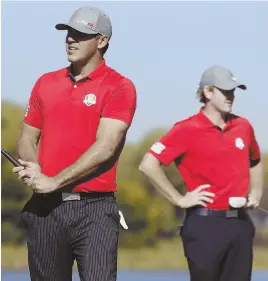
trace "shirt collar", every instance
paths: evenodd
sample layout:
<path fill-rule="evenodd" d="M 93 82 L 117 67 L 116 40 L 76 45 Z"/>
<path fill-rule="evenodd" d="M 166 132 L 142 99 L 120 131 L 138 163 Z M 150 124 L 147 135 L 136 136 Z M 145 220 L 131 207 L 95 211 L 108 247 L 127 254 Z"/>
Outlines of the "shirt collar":
<path fill-rule="evenodd" d="M 197 113 L 198 120 L 199 120 L 206 126 L 210 128 L 217 128 L 217 126 L 205 115 L 204 111 L 204 107 L 201 107 L 201 108 L 198 114 Z M 226 125 L 223 130 L 227 130 L 226 129 L 231 127 L 234 123 L 234 119 L 235 120 L 237 116 L 233 115 L 234 114 L 229 114 L 228 119 L 226 123 Z"/>
<path fill-rule="evenodd" d="M 103 59 L 101 63 L 97 66 L 97 68 L 92 71 L 89 75 L 84 78 L 87 78 L 91 80 L 94 80 L 98 78 L 103 77 L 106 71 L 104 70 L 108 69 L 108 65 L 107 67 L 105 60 Z M 69 76 L 71 80 L 75 81 L 73 74 L 71 72 L 71 64 L 70 66 L 66 68 L 66 74 L 64 74 L 68 77 Z"/>

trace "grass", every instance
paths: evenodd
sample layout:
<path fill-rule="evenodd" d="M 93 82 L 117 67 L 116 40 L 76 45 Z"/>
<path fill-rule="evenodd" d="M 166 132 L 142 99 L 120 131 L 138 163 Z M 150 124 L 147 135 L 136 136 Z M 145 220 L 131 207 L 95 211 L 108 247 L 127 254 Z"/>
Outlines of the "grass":
<path fill-rule="evenodd" d="M 177 239 L 170 241 L 162 241 L 157 248 L 148 248 L 144 247 L 140 249 L 133 250 L 127 249 L 120 249 L 118 260 L 119 269 L 144 270 L 187 270 L 187 265 L 184 257 L 181 243 L 179 239 Z M 11 270 L 27 270 L 27 250 L 25 246 L 2 245 L 2 269 Z M 253 266 L 254 270 L 260 270 L 267 269 L 268 249 L 267 247 L 256 246 L 254 249 L 254 262 Z"/>

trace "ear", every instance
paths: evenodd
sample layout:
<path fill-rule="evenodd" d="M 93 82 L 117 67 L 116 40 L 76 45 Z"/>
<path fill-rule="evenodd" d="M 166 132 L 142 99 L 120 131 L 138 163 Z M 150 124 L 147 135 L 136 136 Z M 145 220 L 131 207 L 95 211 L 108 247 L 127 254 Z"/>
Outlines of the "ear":
<path fill-rule="evenodd" d="M 213 88 L 208 86 L 205 86 L 203 89 L 204 95 L 207 100 L 210 100 L 212 98 L 213 92 Z"/>
<path fill-rule="evenodd" d="M 108 43 L 108 37 L 106 36 L 100 36 L 98 39 L 98 49 L 103 49 Z"/>

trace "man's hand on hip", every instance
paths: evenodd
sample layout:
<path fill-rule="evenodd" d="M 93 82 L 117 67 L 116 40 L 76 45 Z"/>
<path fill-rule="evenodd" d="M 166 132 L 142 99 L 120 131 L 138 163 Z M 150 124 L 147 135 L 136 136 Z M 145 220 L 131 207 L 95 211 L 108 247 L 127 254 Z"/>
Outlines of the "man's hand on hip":
<path fill-rule="evenodd" d="M 198 187 L 193 191 L 192 192 L 188 192 L 180 199 L 178 203 L 179 207 L 184 208 L 189 208 L 195 206 L 201 205 L 201 206 L 205 207 L 208 205 L 205 203 L 213 203 L 213 199 L 210 198 L 215 196 L 215 194 L 210 192 L 205 191 L 203 190 L 211 186 L 209 184 L 205 184 Z"/>
<path fill-rule="evenodd" d="M 259 206 L 262 195 L 262 192 L 259 192 L 254 190 L 250 192 L 248 196 L 248 200 L 247 207 L 251 209 L 254 209 L 258 207 Z"/>

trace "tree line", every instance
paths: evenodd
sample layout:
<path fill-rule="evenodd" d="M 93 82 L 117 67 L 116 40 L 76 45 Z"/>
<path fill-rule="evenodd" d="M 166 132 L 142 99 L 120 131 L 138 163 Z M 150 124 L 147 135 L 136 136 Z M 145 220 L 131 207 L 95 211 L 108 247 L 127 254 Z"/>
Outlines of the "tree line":
<path fill-rule="evenodd" d="M 138 167 L 142 158 L 153 142 L 159 139 L 166 131 L 165 129 L 154 129 L 139 142 L 134 144 L 126 144 L 119 161 L 118 170 L 118 188 L 117 197 L 120 207 L 124 214 L 130 230 L 125 231 L 121 230 L 120 247 L 137 247 L 145 244 L 155 246 L 160 239 L 170 239 L 176 235 L 176 228 L 184 216 L 184 212 L 181 208 L 176 208 L 172 205 L 155 190 L 152 185 L 143 174 L 139 172 Z M 2 243 L 20 244 L 25 242 L 25 234 L 20 224 L 20 216 L 22 208 L 31 195 L 31 190 L 12 173 L 12 165 L 3 157 L 1 157 L 2 171 L 1 169 L 2 181 Z M 2 102 L 2 114 L 1 118 L 2 126 L 2 147 L 16 157 L 16 141 L 20 133 L 20 129 L 24 114 L 24 108 L 7 102 Z M 180 192 L 185 193 L 186 191 L 184 184 L 175 166 L 175 164 L 164 168 L 168 177 L 174 185 Z M 265 182 L 268 187 L 268 155 L 265 156 L 266 170 L 266 175 Z M 263 206 L 268 206 L 268 188 L 266 189 L 265 195 L 262 202 Z"/>

